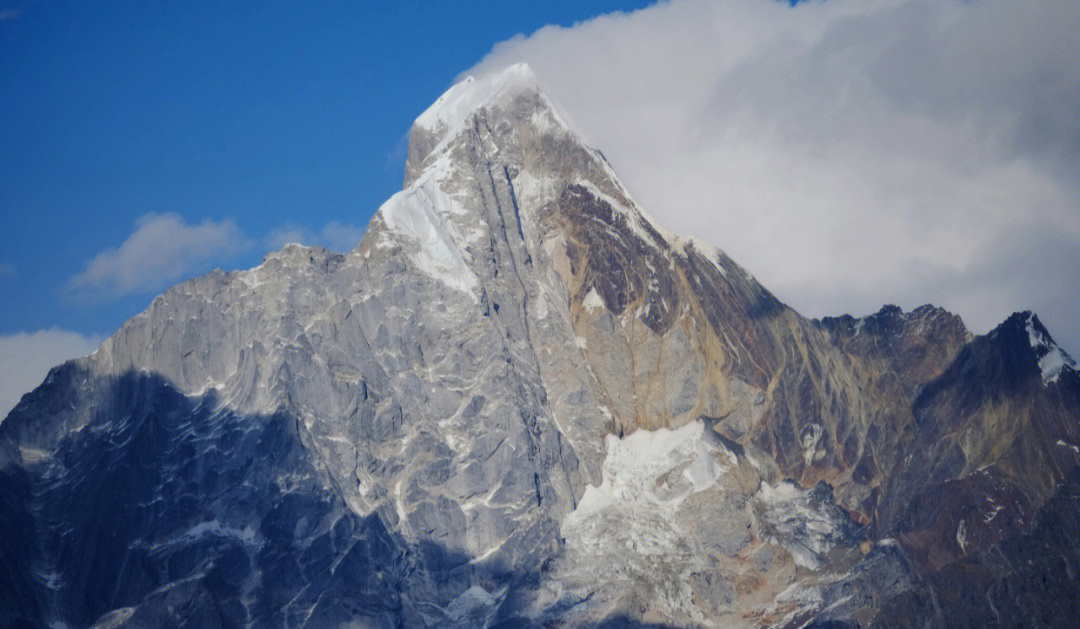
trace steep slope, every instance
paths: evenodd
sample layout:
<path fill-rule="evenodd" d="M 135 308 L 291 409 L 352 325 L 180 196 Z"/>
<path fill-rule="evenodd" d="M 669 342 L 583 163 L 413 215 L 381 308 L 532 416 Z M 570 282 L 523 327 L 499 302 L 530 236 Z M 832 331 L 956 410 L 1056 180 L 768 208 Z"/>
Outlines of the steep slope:
<path fill-rule="evenodd" d="M 1076 523 L 1067 511 L 1080 451 L 1080 379 L 1073 363 L 1031 313 L 1016 314 L 988 336 L 973 337 L 958 318 L 929 305 L 907 314 L 891 306 L 870 317 L 808 320 L 786 307 L 721 251 L 662 231 L 638 208 L 601 153 L 583 144 L 539 89 L 528 67 L 516 67 L 454 86 L 413 124 L 403 189 L 380 207 L 357 249 L 345 254 L 290 245 L 250 271 L 214 273 L 171 288 L 88 357 L 58 368 L 0 424 L 1 624 L 88 626 L 459 626 L 649 622 L 675 625 L 766 626 L 821 622 L 947 624 L 940 597 L 991 578 L 1018 544 L 1036 544 L 1044 557 L 1071 543 L 1046 522 Z M 1016 590 L 999 586 L 965 613 L 1020 620 L 1031 605 L 994 602 Z M 1027 594 L 1038 599 L 1076 590 L 1056 573 L 1054 585 Z"/>

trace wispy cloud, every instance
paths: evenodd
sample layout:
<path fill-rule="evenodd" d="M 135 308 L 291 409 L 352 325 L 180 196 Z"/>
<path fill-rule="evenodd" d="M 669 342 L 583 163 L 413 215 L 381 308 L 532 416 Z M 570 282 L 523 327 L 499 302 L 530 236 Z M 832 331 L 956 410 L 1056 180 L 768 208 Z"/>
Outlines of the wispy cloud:
<path fill-rule="evenodd" d="M 41 383 L 51 368 L 69 359 L 85 355 L 97 348 L 104 339 L 99 335 L 83 335 L 76 332 L 54 328 L 28 333 L 23 332 L 10 335 L 0 335 L 0 421 L 2 421 L 23 395 Z"/>
<path fill-rule="evenodd" d="M 8 278 L 16 276 L 16 271 L 15 267 L 12 263 L 0 262 L 0 278 Z"/>
<path fill-rule="evenodd" d="M 231 219 L 189 224 L 178 214 L 146 214 L 137 220 L 134 230 L 120 246 L 102 251 L 87 263 L 84 269 L 69 280 L 67 288 L 75 296 L 110 295 L 115 296 L 161 289 L 170 283 L 231 259 L 248 248 L 251 243 Z"/>
<path fill-rule="evenodd" d="M 787 301 L 807 314 L 866 313 L 886 301 L 909 307 L 930 301 L 959 312 L 975 330 L 986 330 L 1012 311 L 1032 307 L 1070 350 L 1079 351 L 1080 189 L 1080 120 L 1075 111 L 1080 98 L 1080 3 L 1064 0 L 1018 3 L 1007 0 L 891 0 L 873 3 L 851 0 L 799 3 L 677 0 L 632 13 L 604 16 L 568 28 L 552 27 L 499 44 L 470 74 L 482 74 L 521 60 L 530 63 L 553 100 L 561 103 L 588 141 L 603 149 L 641 204 L 667 228 L 701 236 L 726 250 Z"/>
<path fill-rule="evenodd" d="M 265 239 L 266 245 L 271 249 L 278 249 L 288 243 L 296 243 L 308 246 L 318 245 L 334 251 L 344 252 L 353 249 L 359 242 L 364 232 L 364 228 L 357 226 L 344 224 L 335 220 L 326 224 L 322 229 L 315 231 L 296 224 L 290 224 L 271 230 Z"/>
<path fill-rule="evenodd" d="M 21 10 L 16 8 L 17 9 L 8 9 L 0 10 L 0 21 L 12 20 L 18 18 L 21 14 Z"/>

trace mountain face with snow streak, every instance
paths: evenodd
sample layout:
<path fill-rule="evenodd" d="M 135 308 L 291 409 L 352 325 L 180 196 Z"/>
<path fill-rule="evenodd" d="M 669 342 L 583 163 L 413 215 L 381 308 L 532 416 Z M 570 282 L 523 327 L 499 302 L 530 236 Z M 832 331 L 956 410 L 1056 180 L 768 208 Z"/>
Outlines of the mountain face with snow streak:
<path fill-rule="evenodd" d="M 542 93 L 527 66 L 515 66 L 493 76 L 454 85 L 412 128 L 404 187 L 379 209 L 358 247 L 344 254 L 290 245 L 248 271 L 212 273 L 169 289 L 88 357 L 57 367 L 0 425 L 0 626 L 108 627 L 847 626 L 1067 625 L 1080 611 L 1074 568 L 1080 565 L 1080 374 L 1032 313 L 1015 314 L 987 336 L 973 336 L 956 316 L 928 305 L 907 313 L 890 306 L 869 317 L 808 320 L 783 304 L 725 254 L 703 243 L 665 233 L 637 207 L 600 152 L 583 144 Z"/>

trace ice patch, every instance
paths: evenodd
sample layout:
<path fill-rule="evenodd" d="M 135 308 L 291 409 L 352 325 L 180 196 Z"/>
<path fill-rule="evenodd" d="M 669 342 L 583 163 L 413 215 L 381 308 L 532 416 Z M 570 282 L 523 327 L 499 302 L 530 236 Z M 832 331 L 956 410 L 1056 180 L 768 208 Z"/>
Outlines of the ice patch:
<path fill-rule="evenodd" d="M 523 212 L 532 207 L 538 207 L 542 205 L 543 201 L 556 198 L 562 190 L 562 182 L 556 178 L 544 176 L 539 176 L 528 170 L 521 170 L 513 181 Z M 559 239 L 546 241 L 542 244 L 550 257 L 552 248 Z"/>

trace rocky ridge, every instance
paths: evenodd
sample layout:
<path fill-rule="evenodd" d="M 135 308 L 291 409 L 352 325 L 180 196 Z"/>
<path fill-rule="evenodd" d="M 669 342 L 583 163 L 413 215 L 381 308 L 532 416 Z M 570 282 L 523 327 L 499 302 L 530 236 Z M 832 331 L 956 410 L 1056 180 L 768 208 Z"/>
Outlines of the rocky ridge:
<path fill-rule="evenodd" d="M 498 74 L 454 86 L 417 120 L 410 135 L 404 189 L 381 206 L 357 248 L 344 254 L 290 245 L 250 271 L 213 273 L 171 288 L 87 357 L 57 368 L 0 423 L 0 624 L 82 627 L 209 626 L 587 626 L 612 623 L 681 626 L 955 626 L 959 616 L 1004 624 L 1063 624 L 1068 605 L 1048 602 L 1076 593 L 1071 567 L 1078 557 L 1074 495 L 1080 451 L 1080 375 L 1032 313 L 1017 313 L 986 336 L 973 336 L 956 316 L 928 305 L 908 313 L 891 306 L 865 318 L 806 319 L 783 304 L 720 250 L 666 233 L 638 208 L 601 153 L 579 141 L 523 65 Z"/>

